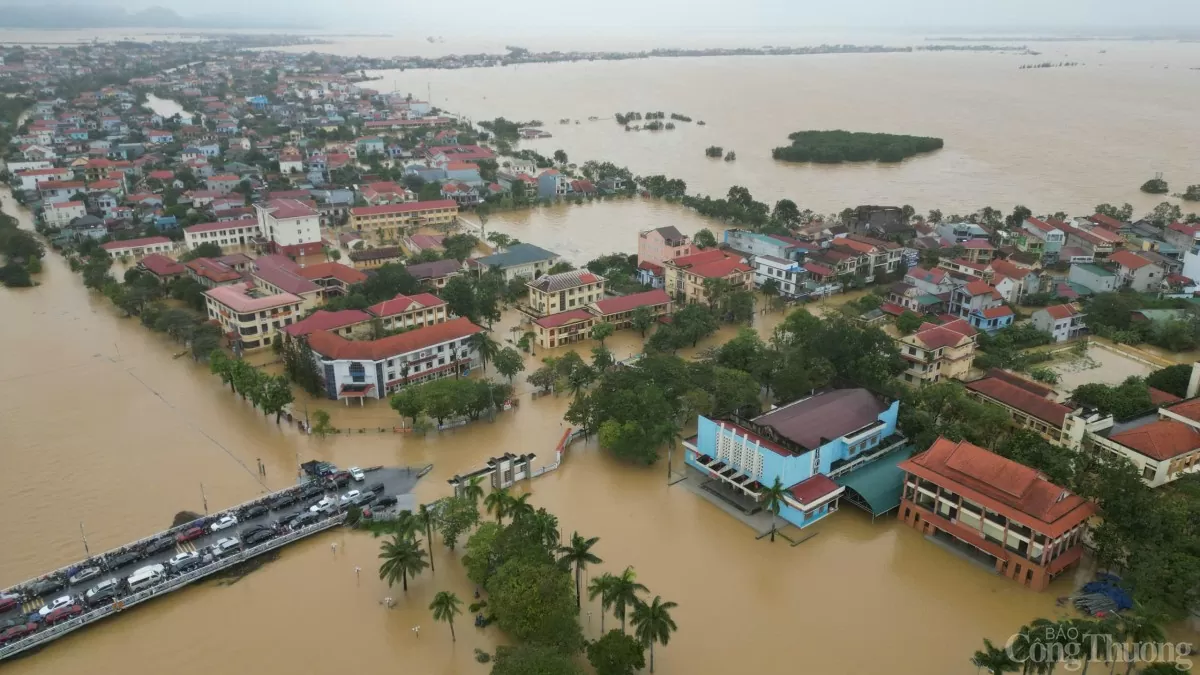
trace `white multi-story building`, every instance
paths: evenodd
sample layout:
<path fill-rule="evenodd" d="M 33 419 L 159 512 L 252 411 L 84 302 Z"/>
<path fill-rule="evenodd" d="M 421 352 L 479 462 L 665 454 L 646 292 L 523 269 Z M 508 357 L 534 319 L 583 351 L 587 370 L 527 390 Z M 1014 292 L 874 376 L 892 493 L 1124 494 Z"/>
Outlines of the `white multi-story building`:
<path fill-rule="evenodd" d="M 322 247 L 319 213 L 309 202 L 292 199 L 272 199 L 263 204 L 255 204 L 259 229 L 262 236 L 270 242 L 273 252 L 291 256 L 313 255 L 321 253 Z"/>
<path fill-rule="evenodd" d="M 470 346 L 470 337 L 485 330 L 465 318 L 458 318 L 375 340 L 352 341 L 327 330 L 318 330 L 308 334 L 308 343 L 324 379 L 327 398 L 334 400 L 342 400 L 371 398 L 382 399 L 404 386 L 452 376 L 469 370 L 477 362 L 478 352 Z"/>
<path fill-rule="evenodd" d="M 74 201 L 68 201 L 48 204 L 45 208 L 43 216 L 47 226 L 58 228 L 62 228 L 68 225 L 76 218 L 82 217 L 86 214 L 86 210 L 82 202 Z"/>
<path fill-rule="evenodd" d="M 779 294 L 785 297 L 795 297 L 802 291 L 801 285 L 807 276 L 802 265 L 798 262 L 769 255 L 760 255 L 753 258 L 755 270 L 754 280 L 755 286 L 761 288 L 768 279 L 774 280 L 777 285 Z"/>
<path fill-rule="evenodd" d="M 184 234 L 186 247 L 191 250 L 205 243 L 214 243 L 222 247 L 249 245 L 255 237 L 260 236 L 259 221 L 255 219 L 244 218 L 235 220 L 197 224 L 184 229 Z"/>
<path fill-rule="evenodd" d="M 290 293 L 278 293 L 264 292 L 250 284 L 245 282 L 218 286 L 205 292 L 209 318 L 218 321 L 235 346 L 245 351 L 270 346 L 275 336 L 284 327 L 298 320 L 303 299 Z"/>

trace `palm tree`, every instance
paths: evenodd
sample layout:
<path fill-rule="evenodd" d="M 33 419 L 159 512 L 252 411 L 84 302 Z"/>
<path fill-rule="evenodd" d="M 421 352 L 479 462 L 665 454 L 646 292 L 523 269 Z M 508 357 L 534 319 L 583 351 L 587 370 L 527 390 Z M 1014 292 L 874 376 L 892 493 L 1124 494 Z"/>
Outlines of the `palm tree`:
<path fill-rule="evenodd" d="M 649 648 L 649 667 L 650 673 L 654 673 L 654 646 L 656 642 L 666 646 L 669 641 L 671 632 L 677 630 L 676 624 L 671 617 L 669 611 L 678 605 L 673 602 L 662 602 L 660 596 L 655 596 L 653 600 L 649 603 L 637 601 L 632 614 L 632 622 L 634 626 L 636 639 Z"/>
<path fill-rule="evenodd" d="M 470 500 L 473 505 L 477 505 L 479 501 L 484 495 L 482 484 L 483 476 L 474 476 L 462 487 L 462 496 Z"/>
<path fill-rule="evenodd" d="M 512 498 L 507 488 L 500 488 L 493 491 L 486 496 L 484 500 L 484 505 L 487 513 L 494 513 L 496 518 L 497 523 L 502 523 L 503 517 L 509 514 L 509 508 Z"/>
<path fill-rule="evenodd" d="M 606 572 L 590 581 L 588 588 L 589 596 L 589 600 L 594 600 L 598 595 L 601 599 L 601 619 L 600 628 L 601 634 L 604 634 L 604 620 L 605 614 L 613 605 L 613 593 L 615 586 L 616 578 L 611 574 Z"/>
<path fill-rule="evenodd" d="M 426 553 L 410 538 L 405 538 L 399 533 L 394 536 L 392 541 L 384 543 L 381 547 L 381 551 L 378 557 L 384 561 L 380 566 L 379 571 L 380 579 L 387 581 L 390 587 L 399 578 L 402 582 L 403 590 L 407 592 L 407 582 L 409 575 L 415 576 L 429 564 L 424 560 Z"/>
<path fill-rule="evenodd" d="M 532 528 L 545 548 L 553 550 L 557 548 L 561 541 L 561 536 L 558 529 L 558 520 L 556 516 L 548 511 L 544 508 L 539 508 L 530 518 Z"/>
<path fill-rule="evenodd" d="M 1134 664 L 1134 655 L 1139 651 L 1138 646 L 1144 643 L 1160 643 L 1164 641 L 1165 637 L 1161 624 L 1161 617 L 1136 605 L 1133 610 L 1122 616 L 1122 625 L 1123 635 L 1130 647 L 1126 653 L 1127 666 L 1126 675 L 1131 674 Z"/>
<path fill-rule="evenodd" d="M 426 539 L 426 548 L 429 554 L 429 558 L 430 568 L 432 572 L 436 572 L 431 548 L 432 540 L 432 529 L 435 518 L 433 511 L 429 509 L 426 504 L 421 504 L 417 512 L 416 521 L 424 532 Z"/>
<path fill-rule="evenodd" d="M 491 337 L 489 333 L 481 331 L 472 335 L 468 339 L 468 343 L 469 347 L 477 352 L 484 372 L 486 373 L 486 369 L 487 365 L 500 350 L 499 344 Z"/>
<path fill-rule="evenodd" d="M 388 522 L 388 531 L 405 539 L 412 540 L 415 538 L 417 532 L 421 531 L 422 527 L 416 516 L 410 511 L 400 511 L 394 520 Z"/>
<path fill-rule="evenodd" d="M 612 604 L 614 608 L 614 615 L 621 619 L 622 632 L 625 632 L 627 607 L 634 606 L 639 600 L 636 593 L 648 591 L 647 587 L 636 581 L 636 575 L 632 567 L 628 567 L 612 581 Z"/>
<path fill-rule="evenodd" d="M 784 499 L 787 492 L 777 475 L 773 484 L 769 487 L 764 488 L 761 498 L 766 501 L 766 508 L 772 515 L 772 523 L 770 533 L 770 541 L 774 543 L 776 530 L 776 520 L 781 509 L 784 503 Z"/>
<path fill-rule="evenodd" d="M 668 476 L 668 481 L 671 480 L 673 473 L 672 463 L 673 459 L 673 451 L 682 437 L 682 426 L 678 420 L 671 419 L 668 424 L 662 430 L 662 435 L 667 445 L 667 453 L 668 459 L 667 464 Z"/>
<path fill-rule="evenodd" d="M 528 492 L 515 498 L 510 498 L 506 513 L 515 521 L 520 518 L 526 517 L 534 515 L 535 511 L 533 505 L 529 503 L 530 495 Z"/>
<path fill-rule="evenodd" d="M 433 614 L 434 619 L 438 621 L 444 621 L 449 624 L 452 636 L 452 642 L 456 642 L 456 637 L 453 624 L 454 617 L 462 613 L 461 606 L 462 602 L 455 593 L 444 591 L 440 591 L 435 596 L 429 607 Z"/>
<path fill-rule="evenodd" d="M 1022 664 L 1021 675 L 1028 675 L 1034 663 L 1029 659 L 1034 652 L 1030 648 L 1034 635 L 1030 626 L 1026 625 L 1020 628 L 1011 646 L 1011 654 L 1014 659 Z"/>
<path fill-rule="evenodd" d="M 582 570 L 589 564 L 598 564 L 602 562 L 600 558 L 591 552 L 591 548 L 598 542 L 599 538 L 595 537 L 585 539 L 575 531 L 572 535 L 569 545 L 560 547 L 561 561 L 565 561 L 569 565 L 574 565 L 577 600 L 577 609 L 581 609 L 581 586 Z"/>
<path fill-rule="evenodd" d="M 995 647 L 992 642 L 984 638 L 984 650 L 976 650 L 970 662 L 978 668 L 986 669 L 992 675 L 1002 675 L 1007 672 L 1014 672 L 1018 669 L 1015 662 L 1004 649 Z"/>

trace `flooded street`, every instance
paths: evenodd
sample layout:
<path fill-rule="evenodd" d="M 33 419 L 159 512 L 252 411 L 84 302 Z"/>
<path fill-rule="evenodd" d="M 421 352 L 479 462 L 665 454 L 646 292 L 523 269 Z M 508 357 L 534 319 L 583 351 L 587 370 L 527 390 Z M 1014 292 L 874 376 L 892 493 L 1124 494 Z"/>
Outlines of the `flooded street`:
<path fill-rule="evenodd" d="M 201 482 L 212 510 L 243 501 L 263 490 L 252 467 L 259 457 L 267 467 L 266 487 L 277 489 L 293 481 L 296 460 L 323 459 L 343 465 L 434 464 L 434 471 L 417 486 L 420 502 L 446 495 L 446 479 L 504 451 L 535 452 L 546 462 L 562 432 L 567 395 L 531 400 L 524 385 L 519 410 L 425 439 L 376 432 L 317 440 L 263 418 L 189 358 L 172 359 L 178 347 L 112 310 L 104 299 L 88 293 L 59 257 L 50 254 L 38 288 L 0 292 L 0 307 L 8 318 L 0 332 L 7 357 L 0 364 L 0 423 L 5 439 L 0 476 L 0 507 L 17 517 L 4 519 L 0 585 L 7 585 L 83 556 L 78 524 L 83 521 L 93 552 L 164 528 L 177 510 L 202 510 Z M 812 672 L 969 673 L 967 660 L 983 635 L 1002 640 L 1024 621 L 1055 614 L 1054 598 L 1071 590 L 1071 580 L 1060 580 L 1048 593 L 1034 594 L 939 548 L 888 517 L 877 522 L 849 506 L 817 526 L 818 536 L 795 548 L 754 540 L 752 530 L 681 486 L 666 487 L 663 464 L 649 468 L 622 466 L 590 444 L 572 447 L 563 468 L 528 485 L 534 503 L 558 514 L 562 529 L 600 537 L 597 553 L 606 560 L 590 573 L 633 565 L 651 591 L 676 602 L 679 631 L 655 656 L 659 673 L 786 672 L 793 657 L 802 658 Z M 353 661 L 369 668 L 398 666 L 411 673 L 484 673 L 472 649 L 492 649 L 500 637 L 494 628 L 479 632 L 463 616 L 456 645 L 425 609 L 436 591 L 451 590 L 467 601 L 474 591 L 450 551 L 435 543 L 437 572 L 419 577 L 406 596 L 376 579 L 378 542 L 367 534 L 335 532 L 285 549 L 279 558 L 231 586 L 209 581 L 78 633 L 5 668 L 6 673 L 156 672 L 167 662 L 176 673 L 211 673 L 215 664 L 231 672 L 331 672 Z M 394 424 L 399 418 L 380 402 L 358 409 L 312 400 L 335 411 L 335 422 Z M 609 344 L 623 358 L 637 349 L 636 335 L 625 330 Z M 599 606 L 589 602 L 581 621 L 590 637 L 599 636 Z M 399 601 L 390 612 L 378 604 L 387 595 Z M 759 317 L 765 330 L 783 315 Z M 729 328 L 709 343 L 732 336 Z"/>

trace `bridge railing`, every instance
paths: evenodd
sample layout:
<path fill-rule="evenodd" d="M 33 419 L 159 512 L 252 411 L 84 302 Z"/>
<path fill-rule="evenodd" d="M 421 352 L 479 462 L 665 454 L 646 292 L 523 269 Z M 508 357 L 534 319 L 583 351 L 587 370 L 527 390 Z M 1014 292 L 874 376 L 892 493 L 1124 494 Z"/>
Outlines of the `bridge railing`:
<path fill-rule="evenodd" d="M 47 643 L 79 628 L 153 598 L 179 589 L 195 581 L 231 567 L 262 554 L 342 523 L 345 518 L 345 513 L 339 513 L 327 519 L 272 539 L 257 546 L 247 549 L 227 558 L 210 563 L 190 572 L 169 579 L 145 590 L 117 599 L 112 603 L 85 613 L 77 617 L 38 631 L 24 638 L 0 647 L 0 661 L 37 646 Z"/>

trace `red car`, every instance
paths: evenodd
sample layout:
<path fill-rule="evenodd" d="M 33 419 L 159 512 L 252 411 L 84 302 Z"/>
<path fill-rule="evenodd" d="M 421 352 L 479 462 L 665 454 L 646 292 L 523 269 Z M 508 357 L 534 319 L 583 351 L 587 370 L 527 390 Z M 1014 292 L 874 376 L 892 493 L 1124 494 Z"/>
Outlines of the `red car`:
<path fill-rule="evenodd" d="M 48 625 L 52 625 L 60 621 L 64 621 L 79 615 L 83 612 L 83 606 L 78 604 L 73 604 L 56 609 L 52 611 L 47 615 L 45 620 Z"/>
<path fill-rule="evenodd" d="M 9 628 L 0 634 L 0 644 L 4 644 L 24 637 L 36 631 L 39 625 L 35 623 L 26 623 L 28 624 L 14 626 Z"/>
<path fill-rule="evenodd" d="M 178 542 L 186 542 L 201 537 L 206 533 L 206 529 L 202 527 L 193 527 L 184 531 L 177 535 L 176 540 Z"/>
<path fill-rule="evenodd" d="M 4 596 L 0 598 L 0 614 L 18 606 L 21 602 L 19 598 L 12 596 Z"/>

